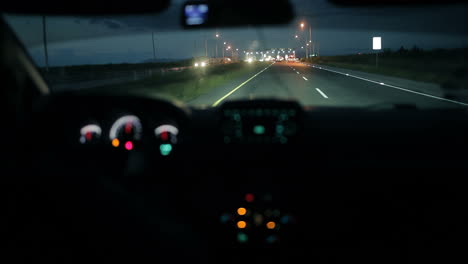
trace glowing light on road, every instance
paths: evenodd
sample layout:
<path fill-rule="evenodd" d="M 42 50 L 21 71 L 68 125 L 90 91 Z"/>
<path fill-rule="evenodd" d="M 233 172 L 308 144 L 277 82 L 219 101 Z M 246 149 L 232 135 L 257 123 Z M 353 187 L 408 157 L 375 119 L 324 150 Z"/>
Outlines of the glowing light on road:
<path fill-rule="evenodd" d="M 250 63 L 252 63 L 253 59 L 252 61 L 252 58 L 248 58 L 250 59 L 246 60 Z"/>
<path fill-rule="evenodd" d="M 205 67 L 206 66 L 206 62 L 202 62 L 201 65 L 201 67 Z"/>
<path fill-rule="evenodd" d="M 199 66 L 199 63 L 195 63 L 194 66 L 197 67 Z"/>
<path fill-rule="evenodd" d="M 116 138 L 114 139 L 113 139 L 111 143 L 112 143 L 112 146 L 117 147 L 119 147 L 120 143 L 120 141 Z"/>

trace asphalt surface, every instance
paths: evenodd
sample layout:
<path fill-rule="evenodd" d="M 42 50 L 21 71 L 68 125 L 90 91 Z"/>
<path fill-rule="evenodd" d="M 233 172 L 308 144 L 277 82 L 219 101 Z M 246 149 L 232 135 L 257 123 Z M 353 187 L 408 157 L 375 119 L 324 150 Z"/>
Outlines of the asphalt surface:
<path fill-rule="evenodd" d="M 227 100 L 242 99 L 277 98 L 298 100 L 303 106 L 387 107 L 396 104 L 410 104 L 420 108 L 466 108 L 468 104 L 453 102 L 440 97 L 413 92 L 410 87 L 402 88 L 384 84 L 376 80 L 366 80 L 298 63 L 276 62 L 278 63 L 264 63 L 252 68 L 251 72 L 190 102 L 188 102 L 192 105 L 216 106 Z"/>

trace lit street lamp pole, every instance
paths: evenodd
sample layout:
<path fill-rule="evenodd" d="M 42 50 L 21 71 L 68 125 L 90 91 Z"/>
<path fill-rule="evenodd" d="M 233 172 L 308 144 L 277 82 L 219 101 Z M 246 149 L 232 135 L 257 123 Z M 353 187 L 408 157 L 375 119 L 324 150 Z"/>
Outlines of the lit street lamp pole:
<path fill-rule="evenodd" d="M 218 58 L 218 42 L 219 34 L 214 35 L 216 36 L 216 53 L 215 57 Z"/>
<path fill-rule="evenodd" d="M 311 31 L 311 27 L 309 23 L 309 43 L 311 43 L 311 48 L 310 46 L 311 52 L 311 54 L 314 55 L 314 51 L 315 52 L 313 48 L 312 36 Z"/>
<path fill-rule="evenodd" d="M 306 36 L 306 46 L 305 50 L 306 54 L 306 58 L 310 57 L 309 56 L 308 52 L 309 50 L 308 45 L 309 47 L 309 44 L 307 40 L 307 34 Z M 302 31 L 303 29 L 304 31 L 304 26 L 305 26 L 304 22 L 301 22 L 300 26 Z"/>
<path fill-rule="evenodd" d="M 225 50 L 224 46 L 226 45 L 226 42 L 223 42 L 223 51 L 222 56 L 223 54 L 223 61 L 225 57 L 224 48 Z"/>

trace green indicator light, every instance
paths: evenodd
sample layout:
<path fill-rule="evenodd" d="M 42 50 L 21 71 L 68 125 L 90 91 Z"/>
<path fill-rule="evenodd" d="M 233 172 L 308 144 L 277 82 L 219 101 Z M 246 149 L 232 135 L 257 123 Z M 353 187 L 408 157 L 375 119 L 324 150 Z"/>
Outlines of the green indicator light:
<path fill-rule="evenodd" d="M 161 155 L 165 156 L 169 155 L 172 150 L 172 145 L 170 144 L 162 144 L 161 143 L 160 148 Z"/>
<path fill-rule="evenodd" d="M 276 129 L 277 134 L 282 134 L 284 131 L 284 126 L 282 125 L 278 125 L 277 124 Z"/>
<path fill-rule="evenodd" d="M 246 243 L 248 240 L 248 236 L 244 233 L 240 233 L 237 235 L 237 239 L 239 243 Z"/>
<path fill-rule="evenodd" d="M 265 127 L 261 125 L 256 125 L 255 127 L 254 125 L 253 131 L 255 134 L 260 135 L 264 134 L 265 132 Z"/>

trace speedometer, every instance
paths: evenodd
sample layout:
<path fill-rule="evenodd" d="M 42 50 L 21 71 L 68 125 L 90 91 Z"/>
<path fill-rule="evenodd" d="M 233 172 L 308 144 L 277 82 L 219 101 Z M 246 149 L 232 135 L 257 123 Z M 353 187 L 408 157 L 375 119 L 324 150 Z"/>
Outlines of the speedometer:
<path fill-rule="evenodd" d="M 141 122 L 139 118 L 133 115 L 127 115 L 121 117 L 114 122 L 110 130 L 109 134 L 109 138 L 113 147 L 123 147 L 127 150 L 132 150 L 136 142 L 140 141 L 142 136 L 142 127 Z"/>

